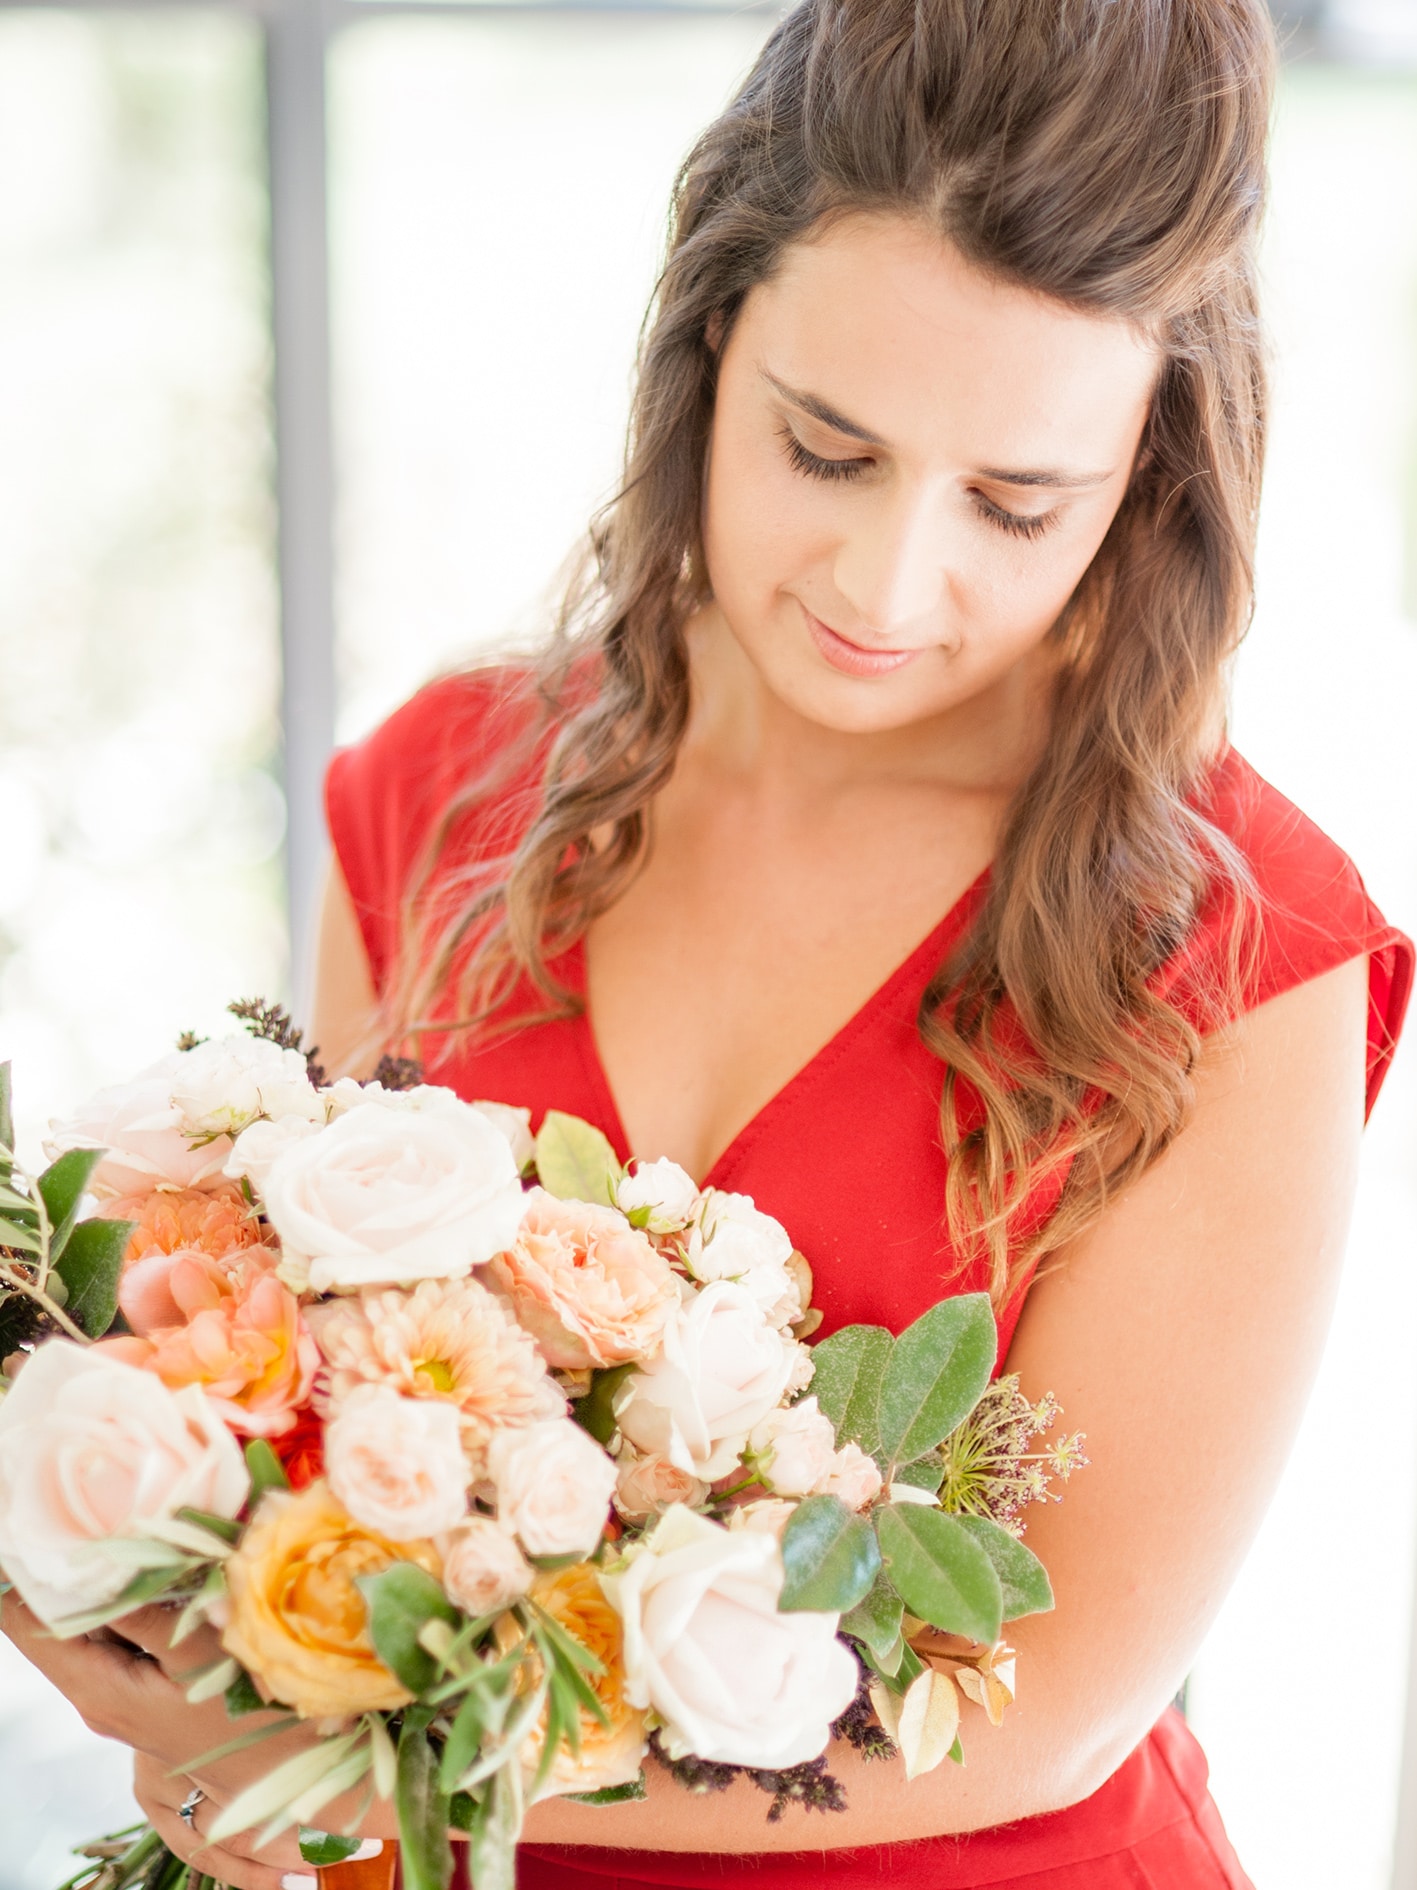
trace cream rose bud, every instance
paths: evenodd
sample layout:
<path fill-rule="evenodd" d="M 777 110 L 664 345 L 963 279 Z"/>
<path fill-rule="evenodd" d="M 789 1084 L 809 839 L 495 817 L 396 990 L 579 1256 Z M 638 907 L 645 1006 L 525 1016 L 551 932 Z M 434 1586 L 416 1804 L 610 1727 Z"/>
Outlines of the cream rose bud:
<path fill-rule="evenodd" d="M 499 1523 L 484 1516 L 469 1516 L 456 1530 L 439 1538 L 436 1544 L 442 1558 L 444 1589 L 450 1600 L 470 1616 L 483 1616 L 505 1609 L 527 1592 L 535 1575 L 513 1539 Z"/>
<path fill-rule="evenodd" d="M 280 1239 L 293 1278 L 317 1293 L 350 1292 L 369 1285 L 409 1285 L 424 1279 L 459 1279 L 513 1242 L 525 1200 L 507 1139 L 474 1109 L 453 1099 L 456 1107 L 409 1108 L 370 1103 L 351 1109 L 310 1137 L 286 1149 L 267 1170 L 263 1190 L 265 1209 Z"/>
<path fill-rule="evenodd" d="M 764 1498 L 737 1506 L 730 1511 L 726 1526 L 731 1530 L 751 1529 L 767 1533 L 780 1543 L 785 1528 L 798 1508 L 797 1503 L 777 1498 Z"/>
<path fill-rule="evenodd" d="M 319 1124 L 297 1115 L 288 1115 L 275 1120 L 256 1120 L 237 1136 L 223 1168 L 224 1175 L 235 1180 L 247 1179 L 257 1195 L 263 1194 L 266 1176 L 275 1162 L 287 1149 L 317 1133 Z"/>
<path fill-rule="evenodd" d="M 614 1501 L 615 1508 L 625 1519 L 638 1520 L 659 1513 L 677 1503 L 697 1508 L 709 1494 L 710 1485 L 686 1472 L 659 1453 L 642 1455 L 627 1450 L 617 1459 L 618 1469 Z"/>
<path fill-rule="evenodd" d="M 723 1281 L 689 1292 L 665 1328 L 661 1352 L 627 1377 L 615 1395 L 615 1417 L 624 1435 L 638 1450 L 662 1454 L 689 1475 L 711 1483 L 735 1466 L 753 1427 L 780 1403 L 793 1369 L 796 1345 L 768 1323 L 753 1296 L 742 1286 Z"/>
<path fill-rule="evenodd" d="M 806 1762 L 826 1750 L 832 1725 L 856 1695 L 858 1672 L 855 1659 L 837 1639 L 838 1614 L 777 1610 L 784 1577 L 779 1544 L 771 1531 L 748 1526 L 731 1531 L 678 1505 L 666 1512 L 649 1536 L 600 1579 L 623 1623 L 627 1698 L 660 1716 L 666 1750 L 675 1759 L 692 1754 L 712 1761 L 775 1770 Z"/>
<path fill-rule="evenodd" d="M 800 1290 L 789 1266 L 793 1252 L 792 1241 L 780 1223 L 757 1209 L 749 1196 L 709 1189 L 690 1235 L 687 1256 L 688 1269 L 698 1281 L 734 1280 L 751 1293 L 773 1325 L 786 1328 L 803 1316 Z"/>
<path fill-rule="evenodd" d="M 422 1540 L 452 1529 L 467 1513 L 470 1469 L 461 1444 L 459 1412 L 453 1404 L 436 1400 L 403 1398 L 388 1385 L 366 1384 L 353 1389 L 342 1401 L 325 1430 L 325 1460 L 328 1485 L 352 1518 L 369 1530 L 394 1541 Z"/>
<path fill-rule="evenodd" d="M 481 1099 L 471 1105 L 489 1120 L 506 1138 L 519 1172 L 525 1172 L 533 1159 L 535 1146 L 531 1128 L 531 1112 L 529 1108 L 517 1107 L 499 1102 Z"/>
<path fill-rule="evenodd" d="M 860 1510 L 873 1501 L 882 1488 L 882 1475 L 874 1460 L 856 1444 L 849 1442 L 836 1452 L 830 1471 L 820 1486 L 820 1492 L 837 1496 L 849 1509 Z"/>
<path fill-rule="evenodd" d="M 312 1121 L 324 1121 L 324 1104 L 309 1079 L 307 1059 L 299 1052 L 260 1038 L 242 1034 L 206 1041 L 181 1054 L 170 1092 L 185 1133 L 194 1136 L 236 1135 L 258 1118 L 300 1117 Z"/>
<path fill-rule="evenodd" d="M 622 1212 L 635 1218 L 635 1224 L 654 1234 L 665 1234 L 679 1231 L 688 1226 L 694 1215 L 699 1201 L 699 1191 L 691 1176 L 680 1166 L 666 1157 L 650 1162 L 638 1162 L 631 1173 L 624 1175 L 616 1189 L 616 1203 Z"/>
<path fill-rule="evenodd" d="M 801 1497 L 822 1488 L 835 1463 L 835 1432 L 830 1420 L 819 1410 L 816 1397 L 808 1397 L 797 1404 L 770 1412 L 751 1432 L 748 1446 L 758 1461 L 760 1479 L 770 1489 L 779 1495 Z"/>
<path fill-rule="evenodd" d="M 235 1519 L 249 1493 L 249 1478 L 240 1448 L 203 1392 L 194 1385 L 172 1392 L 155 1375 L 92 1348 L 52 1339 L 29 1358 L 0 1407 L 0 1565 L 33 1611 L 51 1627 L 110 1602 L 130 1583 L 135 1565 L 110 1553 L 110 1543 L 149 1536 L 153 1527 L 188 1507 Z"/>
<path fill-rule="evenodd" d="M 505 1428 L 494 1433 L 489 1448 L 489 1471 L 496 1493 L 498 1520 L 517 1537 L 526 1552 L 536 1557 L 591 1553 L 601 1539 L 618 1473 L 611 1457 L 571 1419 L 557 1418 L 517 1429 Z"/>
<path fill-rule="evenodd" d="M 105 1150 L 89 1186 L 99 1198 L 145 1194 L 160 1186 L 184 1190 L 219 1186 L 232 1144 L 224 1135 L 198 1145 L 184 1132 L 182 1116 L 172 1100 L 172 1086 L 188 1053 L 172 1052 L 127 1083 L 100 1090 L 70 1116 L 53 1120 L 43 1148 L 51 1160 L 72 1148 Z"/>

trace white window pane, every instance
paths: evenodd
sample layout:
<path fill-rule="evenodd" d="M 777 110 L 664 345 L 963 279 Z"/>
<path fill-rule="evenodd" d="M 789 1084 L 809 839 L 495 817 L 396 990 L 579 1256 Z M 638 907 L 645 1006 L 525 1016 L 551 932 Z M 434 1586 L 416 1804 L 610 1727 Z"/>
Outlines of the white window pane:
<path fill-rule="evenodd" d="M 22 1138 L 32 1152 L 44 1117 L 160 1054 L 184 1023 L 210 1029 L 228 997 L 280 984 L 285 956 L 279 861 L 284 806 L 273 773 L 278 673 L 271 540 L 260 50 L 249 23 L 196 9 L 143 16 L 0 11 L 0 712 L 0 1056 L 13 1058 Z M 68 1846 L 132 1818 L 128 1754 L 93 1737 L 5 1641 L 0 1641 L 0 1890 L 51 1890 L 75 1869 Z"/>
<path fill-rule="evenodd" d="M 548 586 L 617 473 L 635 336 L 655 273 L 672 176 L 694 135 L 724 101 L 770 29 L 768 17 L 381 18 L 343 31 L 331 54 L 334 316 L 339 484 L 338 569 L 342 737 L 366 729 L 430 674 L 513 628 L 537 625 Z"/>

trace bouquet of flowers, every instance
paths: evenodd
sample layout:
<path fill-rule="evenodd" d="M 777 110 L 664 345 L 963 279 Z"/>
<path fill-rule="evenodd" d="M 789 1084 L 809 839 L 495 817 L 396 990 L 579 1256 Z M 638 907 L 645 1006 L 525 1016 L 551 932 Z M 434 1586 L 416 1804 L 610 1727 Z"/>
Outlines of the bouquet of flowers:
<path fill-rule="evenodd" d="M 1032 1449 L 1058 1413 L 992 1376 L 997 1334 L 985 1295 L 946 1298 L 902 1334 L 854 1325 L 812 1346 L 811 1273 L 785 1230 L 744 1196 L 704 1189 L 669 1160 L 620 1164 L 604 1135 L 576 1118 L 465 1101 L 388 1058 L 372 1082 L 327 1081 L 283 1012 L 256 1002 L 232 1007 L 252 1034 L 195 1041 L 51 1127 L 46 1171 L 30 1179 L 15 1160 L 7 1068 L 0 1069 L 0 1569 L 54 1634 L 89 1634 L 154 1601 L 172 1607 L 174 1643 L 204 1622 L 220 1630 L 221 1660 L 183 1677 L 192 1701 L 225 1695 L 236 1745 L 305 1723 L 319 1734 L 226 1806 L 209 1839 L 295 1829 L 311 1863 L 348 1857 L 375 1794 L 395 1801 L 406 1890 L 446 1890 L 452 1829 L 467 1833 L 477 1890 L 509 1890 L 525 1806 L 554 1793 L 600 1804 L 642 1797 L 647 1760 L 701 1792 L 745 1772 L 783 1807 L 841 1808 L 844 1794 L 826 1768 L 833 1734 L 876 1756 L 901 1751 L 910 1777 L 961 1754 L 960 1699 L 976 1700 L 996 1725 L 1014 1689 L 1005 1623 L 1053 1604 L 1045 1569 L 1022 1541 L 1021 1509 L 1084 1460 L 1076 1436 Z M 79 1886 L 215 1890 L 144 1828 L 91 1846 Z M 320 1823 L 339 1799 L 345 1831 Z"/>

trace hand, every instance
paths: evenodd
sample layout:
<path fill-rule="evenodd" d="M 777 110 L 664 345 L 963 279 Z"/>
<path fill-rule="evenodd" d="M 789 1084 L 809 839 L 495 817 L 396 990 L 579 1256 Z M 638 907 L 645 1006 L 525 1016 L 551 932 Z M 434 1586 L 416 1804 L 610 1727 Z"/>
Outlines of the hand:
<path fill-rule="evenodd" d="M 0 1605 L 0 1626 L 25 1656 L 72 1701 L 91 1730 L 135 1749 L 135 1793 L 145 1814 L 173 1853 L 234 1890 L 311 1890 L 318 1879 L 301 1858 L 294 1832 L 277 1839 L 256 1856 L 254 1832 L 239 1834 L 217 1849 L 202 1843 L 201 1834 L 236 1795 L 294 1753 L 316 1742 L 317 1734 L 304 1727 L 278 1733 L 229 1758 L 192 1770 L 192 1761 L 275 1715 L 250 1714 L 233 1723 L 220 1698 L 195 1706 L 188 1703 L 179 1680 L 219 1658 L 222 1651 L 214 1630 L 202 1627 L 174 1649 L 170 1639 L 176 1616 L 156 1606 L 128 1615 L 101 1639 L 56 1639 L 12 1591 Z M 177 1811 L 195 1785 L 207 1795 L 189 1830 Z M 336 1803 L 324 1817 L 330 1829 L 340 1829 L 358 1801 Z"/>

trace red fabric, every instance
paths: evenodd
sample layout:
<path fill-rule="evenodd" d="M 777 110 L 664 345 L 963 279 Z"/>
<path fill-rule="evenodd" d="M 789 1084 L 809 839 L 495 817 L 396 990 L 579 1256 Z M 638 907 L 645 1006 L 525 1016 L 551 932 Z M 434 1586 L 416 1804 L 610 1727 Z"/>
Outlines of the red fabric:
<path fill-rule="evenodd" d="M 811 1264 L 825 1332 L 858 1320 L 901 1329 L 949 1290 L 972 1290 L 984 1281 L 958 1269 L 942 1233 L 945 1163 L 938 1136 L 939 1063 L 920 1044 L 915 1017 L 926 982 L 982 900 L 987 876 L 974 885 L 852 1019 L 743 1129 L 703 1180 L 746 1194 L 787 1225 Z M 1178 1715 L 1168 1713 L 1116 1775 L 1085 1803 L 1019 1825 L 913 1845 L 742 1858 L 524 1847 L 519 1880 L 526 1890 L 606 1890 L 609 1885 L 705 1886 L 740 1881 L 771 1890 L 858 1890 L 885 1882 L 944 1890 L 1125 1890 L 1239 1890 L 1246 1882 L 1207 1794 L 1205 1758 Z M 501 673 L 430 685 L 362 744 L 335 756 L 326 785 L 330 826 L 378 984 L 396 961 L 409 879 L 466 778 L 516 750 L 490 808 L 456 820 L 430 898 L 454 897 L 446 869 L 507 851 L 533 808 L 545 738 L 532 739 L 532 710 Z M 1231 750 L 1211 777 L 1206 811 L 1248 861 L 1260 902 L 1261 932 L 1246 1001 L 1256 1005 L 1362 954 L 1369 958 L 1368 1107 L 1389 1067 L 1413 980 L 1413 944 L 1384 922 L 1347 857 Z M 630 1152 L 585 1016 L 526 1026 L 488 1046 L 454 1038 L 430 1073 L 466 1096 L 568 1111 L 599 1125 L 623 1158 Z M 1220 908 L 1208 912 L 1157 980 L 1181 1003 L 1206 987 L 1205 968 L 1226 932 Z M 580 953 L 572 950 L 556 969 L 573 989 L 581 985 Z M 1000 1362 L 1005 1357 L 1022 1301 L 1000 1323 Z"/>

